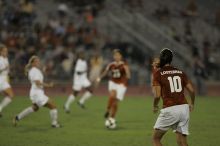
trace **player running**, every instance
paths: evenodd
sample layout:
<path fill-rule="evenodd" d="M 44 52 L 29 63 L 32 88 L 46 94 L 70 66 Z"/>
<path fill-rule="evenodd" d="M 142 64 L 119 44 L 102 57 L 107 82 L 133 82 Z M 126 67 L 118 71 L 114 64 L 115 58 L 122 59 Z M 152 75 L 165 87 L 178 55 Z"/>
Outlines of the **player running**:
<path fill-rule="evenodd" d="M 100 82 L 103 77 L 105 77 L 110 71 L 110 78 L 108 86 L 109 94 L 109 99 L 106 112 L 104 116 L 106 118 L 110 118 L 115 119 L 115 117 L 118 107 L 118 101 L 122 101 L 124 97 L 127 87 L 128 79 L 130 79 L 130 70 L 127 64 L 127 63 L 124 62 L 120 50 L 116 49 L 113 51 L 113 55 L 114 61 L 108 65 L 104 71 L 98 79 L 97 77 L 97 82 Z"/>
<path fill-rule="evenodd" d="M 0 92 L 3 92 L 5 96 L 1 103 L 0 104 L 0 118 L 2 115 L 2 113 L 1 113 L 4 108 L 11 102 L 14 95 L 13 91 L 9 83 L 8 72 L 9 74 L 9 70 L 10 66 L 9 68 L 8 54 L 8 50 L 6 46 L 2 45 L 0 45 Z"/>
<path fill-rule="evenodd" d="M 83 52 L 79 52 L 77 61 L 76 61 L 74 73 L 73 78 L 73 88 L 72 86 L 73 91 L 72 94 L 70 94 L 65 104 L 64 105 L 64 111 L 65 109 L 66 113 L 70 113 L 70 106 L 74 101 L 76 97 L 82 89 L 85 89 L 85 93 L 82 95 L 81 99 L 77 102 L 80 107 L 84 109 L 85 109 L 85 104 L 84 106 L 85 101 L 89 99 L 92 95 L 93 91 L 92 88 L 91 83 L 88 78 L 87 75 L 88 69 L 88 65 Z"/>
<path fill-rule="evenodd" d="M 161 109 L 160 113 L 154 127 L 153 142 L 153 146 L 162 146 L 161 140 L 165 133 L 171 128 L 175 131 L 177 137 L 177 142 L 178 146 L 187 146 L 187 136 L 189 133 L 188 129 L 190 116 L 189 112 L 193 110 L 195 98 L 195 94 L 194 89 L 190 80 L 189 80 L 184 72 L 172 66 L 171 65 L 173 54 L 170 49 L 163 49 L 160 53 L 160 69 L 154 73 L 153 78 L 153 87 L 155 95 L 153 106 L 153 110 L 155 113 L 159 110 L 158 105 L 161 97 L 163 101 L 163 109 Z M 184 94 L 184 88 L 186 88 L 190 95 L 191 99 L 189 103 L 187 101 Z"/>
<path fill-rule="evenodd" d="M 44 106 L 50 109 L 50 114 L 52 122 L 52 127 L 55 128 L 59 128 L 60 126 L 60 125 L 57 120 L 58 116 L 58 112 L 56 107 L 53 102 L 49 99 L 49 97 L 45 95 L 44 91 L 44 87 L 52 87 L 53 85 L 53 83 L 45 83 L 43 74 L 41 70 L 41 64 L 40 59 L 36 56 L 32 56 L 29 60 L 29 61 L 25 68 L 25 72 L 26 72 L 31 83 L 30 98 L 33 104 L 33 105 L 25 109 L 14 118 L 13 122 L 15 126 L 17 125 L 18 121 L 19 121 L 28 115 L 34 112 L 38 111 L 39 108 Z"/>

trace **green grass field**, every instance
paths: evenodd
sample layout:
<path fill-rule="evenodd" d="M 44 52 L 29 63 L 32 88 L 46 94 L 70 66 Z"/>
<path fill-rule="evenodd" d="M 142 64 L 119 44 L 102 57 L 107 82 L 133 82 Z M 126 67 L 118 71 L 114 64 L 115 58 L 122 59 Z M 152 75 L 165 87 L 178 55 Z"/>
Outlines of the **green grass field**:
<path fill-rule="evenodd" d="M 106 97 L 94 97 L 86 103 L 87 109 L 85 110 L 79 108 L 75 102 L 72 106 L 72 110 L 70 114 L 65 114 L 62 108 L 65 98 L 57 98 L 53 99 L 58 106 L 59 114 L 59 120 L 63 126 L 61 129 L 54 129 L 50 127 L 50 119 L 48 109 L 43 108 L 39 111 L 20 121 L 17 127 L 12 127 L 12 119 L 15 114 L 31 104 L 30 100 L 26 98 L 17 97 L 9 107 L 4 110 L 4 114 L 0 121 L 0 146 L 151 146 L 152 125 L 153 126 L 157 116 L 152 113 L 152 98 L 127 98 L 121 103 L 117 117 L 118 128 L 115 130 L 107 130 L 104 126 L 104 121 L 103 114 L 105 110 L 107 99 Z M 189 139 L 189 146 L 220 146 L 220 115 L 220 98 L 201 97 L 197 98 L 195 110 L 191 116 L 190 130 L 191 134 L 188 139 Z M 175 135 L 170 130 L 163 140 L 164 146 L 176 146 Z"/>

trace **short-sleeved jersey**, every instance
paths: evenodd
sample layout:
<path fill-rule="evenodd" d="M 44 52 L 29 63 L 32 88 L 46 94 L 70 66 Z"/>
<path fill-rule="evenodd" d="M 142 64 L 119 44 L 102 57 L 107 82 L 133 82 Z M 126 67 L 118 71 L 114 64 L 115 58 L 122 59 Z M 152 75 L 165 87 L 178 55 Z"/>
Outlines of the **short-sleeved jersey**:
<path fill-rule="evenodd" d="M 8 76 L 9 70 L 9 63 L 8 58 L 7 58 L 0 56 L 0 70 L 4 70 L 4 71 L 0 72 L 0 78 L 4 78 Z M 6 70 L 3 69 L 7 68 L 8 66 L 8 69 Z"/>
<path fill-rule="evenodd" d="M 164 66 L 164 67 L 160 69 L 156 72 L 154 72 L 153 77 L 153 86 L 161 86 L 161 94 L 163 102 L 163 108 L 177 105 L 186 104 L 187 104 L 187 101 L 184 94 L 184 89 L 188 82 L 189 82 L 187 77 L 185 73 L 182 71 L 174 67 L 170 66 Z"/>
<path fill-rule="evenodd" d="M 28 73 L 28 77 L 30 81 L 32 86 L 31 85 L 31 90 L 43 90 L 43 87 L 41 87 L 37 86 L 35 82 L 38 81 L 43 82 L 44 76 L 43 78 L 43 74 L 41 70 L 35 67 L 32 67 Z"/>
<path fill-rule="evenodd" d="M 79 59 L 78 59 L 75 66 L 75 72 L 86 72 L 88 68 L 87 66 L 87 62 L 85 60 Z"/>
<path fill-rule="evenodd" d="M 123 85 L 127 86 L 128 79 L 126 74 L 125 67 L 127 64 L 124 62 L 122 61 L 118 63 L 117 62 L 113 62 L 108 65 L 107 68 L 107 69 L 110 73 L 110 80 L 118 84 L 125 84 Z"/>
<path fill-rule="evenodd" d="M 86 60 L 78 59 L 76 62 L 75 66 L 74 75 L 76 75 L 78 71 L 79 72 L 81 73 L 81 76 L 83 76 L 87 77 L 87 73 L 88 67 Z"/>

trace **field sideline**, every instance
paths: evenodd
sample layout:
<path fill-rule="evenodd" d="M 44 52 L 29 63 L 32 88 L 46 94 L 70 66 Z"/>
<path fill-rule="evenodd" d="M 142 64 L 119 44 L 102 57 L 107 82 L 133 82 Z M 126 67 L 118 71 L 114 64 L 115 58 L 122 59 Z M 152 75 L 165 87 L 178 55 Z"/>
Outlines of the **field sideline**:
<path fill-rule="evenodd" d="M 75 102 L 72 106 L 72 110 L 69 115 L 64 112 L 62 107 L 65 100 L 65 98 L 53 98 L 58 107 L 59 113 L 59 120 L 63 126 L 61 129 L 54 129 L 50 127 L 50 122 L 49 111 L 44 108 L 19 122 L 17 127 L 12 127 L 12 117 L 23 109 L 31 104 L 30 99 L 18 97 L 11 103 L 11 105 L 4 110 L 2 119 L 0 117 L 0 146 L 151 146 L 152 127 L 157 116 L 152 113 L 152 98 L 127 98 L 122 102 L 120 103 L 119 112 L 117 116 L 118 126 L 117 130 L 112 131 L 105 129 L 103 116 L 107 100 L 107 97 L 94 97 L 86 103 L 87 109 L 85 110 L 79 108 Z M 191 134 L 189 137 L 189 146 L 220 146 L 220 135 L 219 131 L 220 125 L 220 107 L 219 109 L 220 98 L 203 97 L 199 97 L 196 101 L 195 111 L 191 114 L 191 121 L 190 130 Z M 165 146 L 176 146 L 175 136 L 170 130 L 163 141 Z"/>

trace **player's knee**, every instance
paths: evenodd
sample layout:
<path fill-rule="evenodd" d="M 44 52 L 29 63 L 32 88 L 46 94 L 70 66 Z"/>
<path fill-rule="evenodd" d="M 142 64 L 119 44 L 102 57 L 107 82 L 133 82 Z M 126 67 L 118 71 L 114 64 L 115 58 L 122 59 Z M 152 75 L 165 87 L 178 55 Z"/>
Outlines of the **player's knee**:
<path fill-rule="evenodd" d="M 57 109 L 56 105 L 52 104 L 54 105 L 51 105 L 51 109 Z"/>
<path fill-rule="evenodd" d="M 152 138 L 153 141 L 160 141 L 161 139 L 161 137 L 160 137 L 155 134 L 154 134 Z"/>
<path fill-rule="evenodd" d="M 117 97 L 116 96 L 116 90 L 115 92 L 114 90 L 110 92 L 110 96 L 113 98 Z"/>
<path fill-rule="evenodd" d="M 92 87 L 89 87 L 85 89 L 89 92 L 91 93 L 89 94 L 93 94 L 93 90 Z"/>
<path fill-rule="evenodd" d="M 5 91 L 5 93 L 8 97 L 12 99 L 14 97 L 14 93 L 13 93 L 12 89 L 9 88 L 9 89 Z"/>
<path fill-rule="evenodd" d="M 76 97 L 78 95 L 79 91 L 73 91 L 73 95 Z"/>
<path fill-rule="evenodd" d="M 38 106 L 34 104 L 32 107 L 35 112 L 36 112 L 40 109 L 39 108 Z"/>

